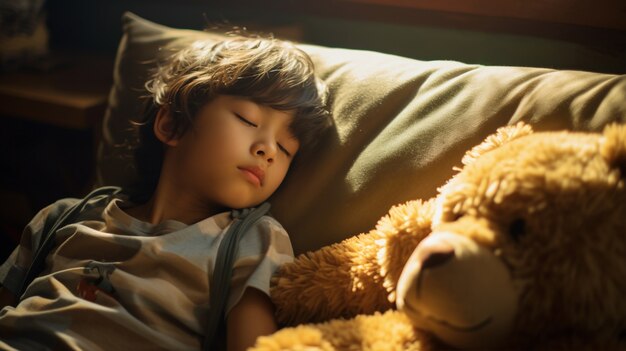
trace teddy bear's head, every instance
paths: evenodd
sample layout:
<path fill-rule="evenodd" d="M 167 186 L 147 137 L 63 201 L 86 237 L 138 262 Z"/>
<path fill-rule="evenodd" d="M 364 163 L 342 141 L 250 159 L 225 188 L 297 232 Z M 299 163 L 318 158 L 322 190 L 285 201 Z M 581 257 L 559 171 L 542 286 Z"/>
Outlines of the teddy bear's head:
<path fill-rule="evenodd" d="M 397 305 L 418 325 L 431 331 L 446 343 L 462 348 L 493 347 L 509 340 L 518 344 L 570 334 L 615 337 L 626 330 L 626 186 L 626 125 L 607 126 L 602 134 L 565 132 L 533 132 L 529 126 L 520 124 L 503 128 L 466 154 L 463 169 L 441 188 L 436 199 L 431 234 L 419 244 L 404 267 L 397 286 Z"/>

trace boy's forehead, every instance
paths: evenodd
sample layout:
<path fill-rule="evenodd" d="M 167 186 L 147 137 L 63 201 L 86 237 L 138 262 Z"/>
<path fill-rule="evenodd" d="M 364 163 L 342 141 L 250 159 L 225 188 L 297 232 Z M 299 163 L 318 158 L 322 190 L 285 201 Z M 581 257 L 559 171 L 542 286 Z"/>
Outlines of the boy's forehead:
<path fill-rule="evenodd" d="M 295 110 L 281 110 L 277 109 L 265 104 L 259 103 L 248 97 L 227 95 L 228 99 L 232 101 L 233 103 L 241 105 L 241 107 L 268 113 L 275 114 L 281 114 L 287 116 L 291 121 L 295 116 Z"/>

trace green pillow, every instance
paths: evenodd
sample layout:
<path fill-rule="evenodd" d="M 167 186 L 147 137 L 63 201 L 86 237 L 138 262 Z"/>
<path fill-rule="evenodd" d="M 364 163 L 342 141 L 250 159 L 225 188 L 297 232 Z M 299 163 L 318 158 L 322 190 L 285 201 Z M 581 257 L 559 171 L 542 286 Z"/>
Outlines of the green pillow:
<path fill-rule="evenodd" d="M 329 86 L 331 108 L 336 126 L 324 136 L 322 148 L 292 169 L 281 187 L 270 199 L 273 214 L 289 232 L 296 254 L 321 247 L 373 228 L 378 220 L 392 205 L 416 198 L 426 199 L 435 195 L 438 187 L 454 174 L 453 166 L 459 166 L 463 153 L 501 126 L 524 120 L 538 130 L 560 129 L 599 130 L 610 121 L 626 121 L 626 76 L 525 67 L 503 67 L 472 65 L 451 61 L 422 61 L 369 51 L 342 49 L 300 44 L 299 46 L 311 55 L 319 75 Z M 103 136 L 98 155 L 98 183 L 124 185 L 136 178 L 129 159 L 124 159 L 115 145 L 123 142 L 130 126 L 129 120 L 140 112 L 140 96 L 150 68 L 183 45 L 196 40 L 220 40 L 220 33 L 173 29 L 147 21 L 131 13 L 123 15 L 124 34 L 119 47 L 109 105 L 103 125 Z"/>

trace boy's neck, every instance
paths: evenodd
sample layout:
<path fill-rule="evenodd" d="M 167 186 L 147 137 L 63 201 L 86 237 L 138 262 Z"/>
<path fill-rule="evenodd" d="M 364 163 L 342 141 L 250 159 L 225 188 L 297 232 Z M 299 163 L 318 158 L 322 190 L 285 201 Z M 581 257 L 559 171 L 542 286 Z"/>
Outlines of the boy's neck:
<path fill-rule="evenodd" d="M 167 220 L 175 220 L 190 225 L 198 222 L 214 215 L 228 210 L 228 208 L 215 204 L 211 204 L 205 201 L 197 194 L 185 191 L 162 177 L 157 186 L 156 190 L 147 202 L 134 207 L 125 209 L 126 212 L 137 219 L 152 224 L 157 224 Z"/>
<path fill-rule="evenodd" d="M 189 207 L 177 206 L 167 200 L 162 201 L 153 197 L 146 203 L 130 208 L 125 209 L 126 212 L 137 219 L 154 225 L 158 224 L 166 220 L 175 220 L 190 225 L 198 222 L 219 213 L 228 210 L 225 208 L 217 209 L 213 211 L 199 209 L 191 206 Z"/>

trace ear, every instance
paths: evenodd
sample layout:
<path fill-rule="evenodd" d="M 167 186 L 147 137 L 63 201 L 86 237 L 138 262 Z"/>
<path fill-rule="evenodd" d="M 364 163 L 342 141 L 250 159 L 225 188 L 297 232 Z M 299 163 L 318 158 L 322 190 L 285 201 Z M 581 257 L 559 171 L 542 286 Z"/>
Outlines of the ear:
<path fill-rule="evenodd" d="M 178 136 L 174 136 L 174 124 L 169 109 L 166 107 L 160 107 L 156 115 L 153 128 L 155 135 L 160 141 L 166 145 L 171 146 L 175 146 L 178 144 L 179 138 Z"/>
<path fill-rule="evenodd" d="M 466 166 L 474 162 L 477 158 L 486 153 L 501 146 L 502 145 L 510 141 L 533 133 L 532 127 L 523 122 L 519 122 L 515 125 L 502 127 L 497 129 L 495 133 L 489 136 L 480 144 L 467 151 L 462 160 L 462 163 Z"/>
<path fill-rule="evenodd" d="M 611 167 L 619 169 L 622 177 L 626 179 L 626 125 L 614 123 L 606 126 L 603 131 L 603 138 L 601 146 L 601 153 Z"/>

